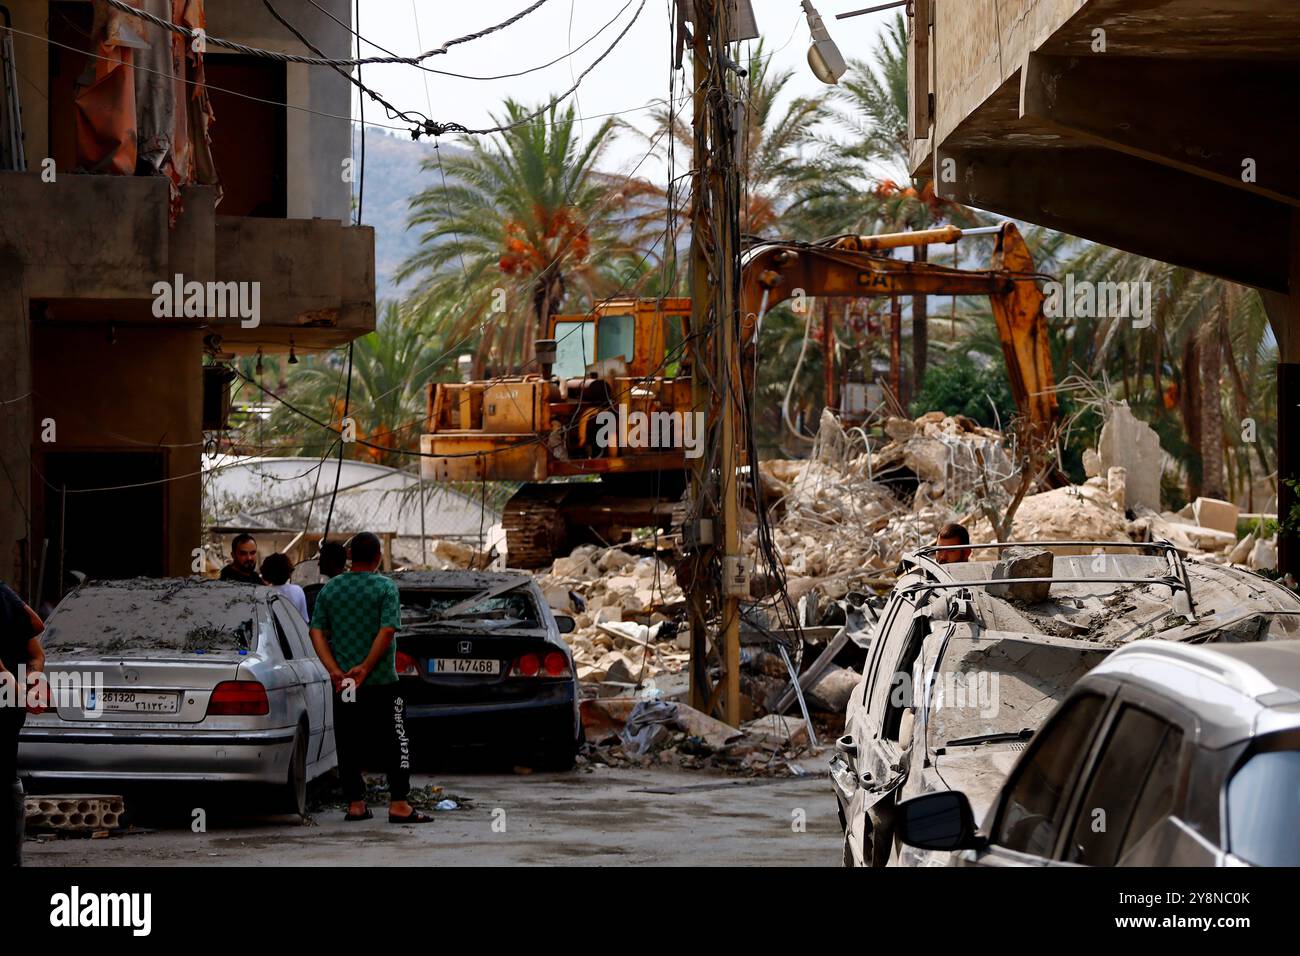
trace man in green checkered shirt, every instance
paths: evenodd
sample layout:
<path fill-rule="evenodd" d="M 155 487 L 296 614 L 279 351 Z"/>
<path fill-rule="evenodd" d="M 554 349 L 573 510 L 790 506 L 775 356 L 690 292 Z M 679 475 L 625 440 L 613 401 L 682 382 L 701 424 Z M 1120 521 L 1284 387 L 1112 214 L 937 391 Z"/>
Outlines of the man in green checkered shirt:
<path fill-rule="evenodd" d="M 389 821 L 395 823 L 424 823 L 432 818 L 413 809 L 407 801 L 410 783 L 410 752 L 405 726 L 405 707 L 396 676 L 394 635 L 400 624 L 400 599 L 396 583 L 377 572 L 383 551 L 376 535 L 363 531 L 352 538 L 350 545 L 351 570 L 329 580 L 316 597 L 310 632 L 318 656 L 329 673 L 334 686 L 334 725 L 340 777 L 349 805 L 345 820 L 364 820 L 374 816 L 366 806 L 362 769 L 384 764 L 390 792 Z"/>

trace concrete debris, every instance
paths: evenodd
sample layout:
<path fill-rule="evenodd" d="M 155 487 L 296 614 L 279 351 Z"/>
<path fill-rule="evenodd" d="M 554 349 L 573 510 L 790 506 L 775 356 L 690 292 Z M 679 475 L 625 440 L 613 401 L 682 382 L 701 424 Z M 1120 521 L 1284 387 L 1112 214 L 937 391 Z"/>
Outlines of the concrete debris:
<path fill-rule="evenodd" d="M 1004 549 L 992 573 L 993 578 L 1051 578 L 1053 571 L 1053 551 L 1023 547 L 1012 547 Z M 1050 592 L 1050 581 L 1028 581 L 1023 583 L 997 584 L 988 586 L 988 593 L 993 596 L 1006 598 L 1032 604 L 1046 601 Z"/>
<path fill-rule="evenodd" d="M 884 423 L 885 441 L 873 443 L 860 429 L 846 433 L 834 416 L 825 416 L 808 460 L 761 460 L 758 466 L 772 521 L 772 537 L 805 632 L 802 644 L 790 651 L 813 720 L 841 719 L 858 684 L 866 634 L 904 553 L 934 543 L 945 523 L 962 522 L 976 545 L 998 540 L 980 505 L 992 496 L 1004 508 L 1020 481 L 1002 435 L 964 417 L 930 413 L 913 420 L 892 417 Z M 574 617 L 576 629 L 566 636 L 582 688 L 584 722 L 593 745 L 587 763 L 676 762 L 683 766 L 715 766 L 748 772 L 772 772 L 787 756 L 812 740 L 805 722 L 796 719 L 790 674 L 771 633 L 784 625 L 774 619 L 742 630 L 742 728 L 728 727 L 688 707 L 690 636 L 684 595 L 677 581 L 671 543 L 642 541 L 614 547 L 582 546 L 556 559 L 536 580 L 552 609 Z M 1265 569 L 1276 567 L 1276 538 L 1264 539 L 1257 530 L 1238 542 L 1236 505 L 1203 498 L 1177 512 L 1159 511 L 1163 453 L 1151 430 L 1122 405 L 1111 410 L 1099 448 L 1085 454 L 1086 481 L 1025 495 L 1015 512 L 1010 538 L 1019 541 L 1075 541 L 1078 547 L 979 549 L 972 560 L 1000 561 L 997 578 L 1051 577 L 1053 556 L 1087 555 L 1096 550 L 1088 542 L 1168 540 L 1193 559 Z M 1000 589 L 1011 600 L 1002 613 L 1053 599 L 1050 584 L 1013 583 Z M 1077 637 L 1100 625 L 1063 613 L 1037 621 L 1051 634 Z M 750 593 L 762 598 L 773 586 L 758 560 Z M 742 538 L 749 559 L 757 556 L 757 531 Z M 853 640 L 828 640 L 839 631 Z"/>
<path fill-rule="evenodd" d="M 773 775 L 796 776 L 807 772 L 791 761 L 808 749 L 808 729 L 803 719 L 768 715 L 738 729 L 716 720 L 681 702 L 622 697 L 585 700 L 582 705 L 582 719 L 588 743 L 579 765 L 638 766 L 669 764 L 689 769 L 711 768 L 750 775 Z"/>
<path fill-rule="evenodd" d="M 1235 504 L 1217 499 L 1202 497 L 1198 497 L 1192 505 L 1197 524 L 1203 528 L 1214 529 L 1232 535 L 1235 541 L 1239 509 Z"/>
<path fill-rule="evenodd" d="M 1098 464 L 1098 475 L 1105 474 L 1110 467 L 1123 467 L 1129 476 L 1123 503 L 1124 508 L 1134 509 L 1140 506 L 1154 510 L 1159 509 L 1161 502 L 1160 488 L 1164 456 L 1157 434 L 1148 424 L 1136 418 L 1126 404 L 1120 403 L 1112 407 L 1101 431 L 1095 457 Z M 1085 470 L 1089 464 L 1085 455 Z"/>

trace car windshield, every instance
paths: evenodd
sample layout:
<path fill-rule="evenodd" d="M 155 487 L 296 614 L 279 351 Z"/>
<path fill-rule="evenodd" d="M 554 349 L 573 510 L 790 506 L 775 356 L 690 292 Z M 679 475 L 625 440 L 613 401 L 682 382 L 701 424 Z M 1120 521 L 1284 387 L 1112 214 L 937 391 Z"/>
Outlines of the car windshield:
<path fill-rule="evenodd" d="M 235 653 L 249 649 L 253 632 L 255 590 L 246 585 L 188 580 L 140 580 L 98 584 L 80 588 L 68 594 L 51 615 L 40 641 L 46 649 L 64 652 L 85 651 L 108 653 L 134 652 L 146 655 L 158 652 L 208 653 Z"/>
<path fill-rule="evenodd" d="M 1295 824 L 1300 815 L 1300 750 L 1291 749 L 1260 752 L 1251 757 L 1229 782 L 1227 799 L 1229 850 L 1240 859 L 1262 866 L 1300 866 L 1300 829 Z"/>
<path fill-rule="evenodd" d="M 930 693 L 929 744 L 934 747 L 1024 742 L 1035 731 L 1073 684 L 1107 655 L 1109 649 L 1090 646 L 1085 642 L 1018 634 L 986 632 L 979 638 L 954 637 L 947 644 Z"/>
<path fill-rule="evenodd" d="M 447 610 L 473 597 L 480 592 L 468 590 L 438 590 L 404 589 L 400 590 L 402 628 L 454 627 L 469 624 L 494 628 L 534 628 L 542 626 L 535 603 L 521 583 L 516 589 L 479 600 L 474 606 L 445 617 Z"/>

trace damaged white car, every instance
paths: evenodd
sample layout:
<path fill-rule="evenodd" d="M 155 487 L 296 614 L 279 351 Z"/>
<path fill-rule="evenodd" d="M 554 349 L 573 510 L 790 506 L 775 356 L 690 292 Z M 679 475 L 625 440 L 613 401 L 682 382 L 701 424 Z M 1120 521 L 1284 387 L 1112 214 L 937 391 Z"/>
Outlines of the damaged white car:
<path fill-rule="evenodd" d="M 901 800 L 950 789 L 964 792 L 976 820 L 983 819 L 1008 773 L 1038 728 L 1079 679 L 1117 648 L 1143 638 L 1195 643 L 1260 641 L 1300 637 L 1300 597 L 1272 581 L 1235 568 L 1185 561 L 1170 543 L 1045 542 L 976 546 L 975 551 L 1003 548 L 1000 561 L 938 562 L 943 548 L 926 548 L 904 557 L 899 579 L 875 628 L 862 678 L 848 705 L 844 735 L 837 741 L 831 776 L 844 830 L 843 861 L 848 866 L 939 865 L 949 862 L 950 853 L 904 846 L 895 833 L 895 807 Z"/>

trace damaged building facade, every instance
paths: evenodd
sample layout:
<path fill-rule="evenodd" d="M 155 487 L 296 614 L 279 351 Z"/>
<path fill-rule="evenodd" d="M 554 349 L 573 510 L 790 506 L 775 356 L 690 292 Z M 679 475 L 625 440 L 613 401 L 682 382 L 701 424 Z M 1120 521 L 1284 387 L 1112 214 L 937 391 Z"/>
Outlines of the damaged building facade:
<path fill-rule="evenodd" d="M 332 350 L 375 328 L 374 230 L 350 224 L 350 83 L 336 72 L 209 46 L 196 52 L 190 39 L 100 3 L 8 0 L 20 124 L 6 103 L 0 178 L 0 459 L 0 575 L 35 601 L 57 598 L 61 572 L 82 571 L 92 577 L 189 574 L 204 537 L 201 519 L 201 463 L 206 439 L 220 427 L 231 384 L 212 365 L 241 355 Z M 284 53 L 311 55 L 257 0 L 142 0 L 141 9 L 218 37 Z M 328 0 L 301 14 L 302 25 L 330 56 L 349 56 L 350 3 Z"/>

